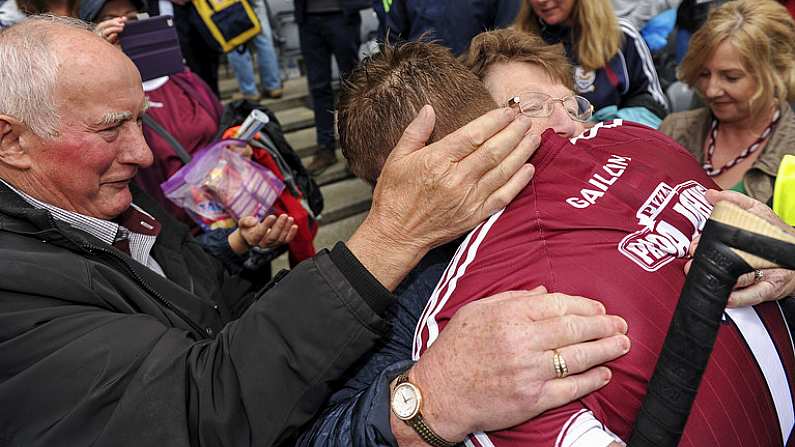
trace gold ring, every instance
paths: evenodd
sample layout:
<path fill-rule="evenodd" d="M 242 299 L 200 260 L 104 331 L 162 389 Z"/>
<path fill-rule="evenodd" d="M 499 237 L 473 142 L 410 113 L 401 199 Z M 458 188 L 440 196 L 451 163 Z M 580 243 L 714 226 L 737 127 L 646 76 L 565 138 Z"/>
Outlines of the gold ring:
<path fill-rule="evenodd" d="M 763 270 L 757 269 L 758 270 L 754 270 L 754 283 L 758 283 L 764 280 L 765 274 Z"/>
<path fill-rule="evenodd" d="M 557 378 L 563 378 L 567 377 L 569 373 L 567 365 L 565 360 L 561 354 L 558 350 L 554 350 L 553 355 L 552 362 L 553 360 L 553 365 Z"/>

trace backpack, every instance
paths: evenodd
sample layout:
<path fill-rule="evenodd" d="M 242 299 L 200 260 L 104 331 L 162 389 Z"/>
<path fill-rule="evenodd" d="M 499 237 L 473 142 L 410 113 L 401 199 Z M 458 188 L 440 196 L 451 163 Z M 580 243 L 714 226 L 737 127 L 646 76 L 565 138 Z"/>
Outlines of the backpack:
<path fill-rule="evenodd" d="M 286 165 L 282 170 L 285 177 L 285 184 L 294 196 L 300 193 L 303 197 L 314 219 L 320 216 L 323 210 L 324 202 L 320 189 L 314 180 L 307 172 L 300 158 L 290 145 L 285 138 L 280 124 L 274 113 L 265 106 L 246 100 L 235 100 L 226 105 L 220 122 L 219 131 L 216 140 L 223 135 L 224 130 L 239 124 L 243 122 L 253 109 L 257 109 L 267 114 L 270 121 L 264 126 L 263 130 L 268 136 L 274 147 L 269 149 L 275 150 L 279 157 Z"/>
<path fill-rule="evenodd" d="M 209 44 L 226 53 L 244 44 L 261 33 L 261 25 L 255 12 L 247 0 L 191 0 L 206 29 L 199 30 Z"/>

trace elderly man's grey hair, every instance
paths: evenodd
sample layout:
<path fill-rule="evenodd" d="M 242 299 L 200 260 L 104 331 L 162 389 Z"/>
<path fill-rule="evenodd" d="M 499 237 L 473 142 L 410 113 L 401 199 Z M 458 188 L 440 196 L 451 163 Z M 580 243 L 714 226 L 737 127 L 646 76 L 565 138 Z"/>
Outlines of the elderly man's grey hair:
<path fill-rule="evenodd" d="M 77 19 L 47 15 L 32 16 L 13 26 L 0 30 L 0 113 L 13 117 L 23 122 L 37 135 L 44 138 L 52 138 L 57 136 L 60 122 L 53 96 L 58 78 L 60 61 L 52 48 L 52 26 L 64 26 L 70 28 L 91 31 L 92 26 Z"/>

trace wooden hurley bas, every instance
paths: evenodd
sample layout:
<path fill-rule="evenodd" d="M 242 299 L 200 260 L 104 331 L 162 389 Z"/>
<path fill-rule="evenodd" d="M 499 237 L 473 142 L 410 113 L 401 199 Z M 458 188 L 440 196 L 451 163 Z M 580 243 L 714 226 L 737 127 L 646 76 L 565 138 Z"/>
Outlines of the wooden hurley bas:
<path fill-rule="evenodd" d="M 739 276 L 764 268 L 781 267 L 795 270 L 795 237 L 731 203 L 719 201 L 705 227 L 671 322 L 666 338 L 628 445 L 632 447 L 648 446 L 671 447 L 678 445 L 705 369 L 714 345 L 728 298 Z"/>

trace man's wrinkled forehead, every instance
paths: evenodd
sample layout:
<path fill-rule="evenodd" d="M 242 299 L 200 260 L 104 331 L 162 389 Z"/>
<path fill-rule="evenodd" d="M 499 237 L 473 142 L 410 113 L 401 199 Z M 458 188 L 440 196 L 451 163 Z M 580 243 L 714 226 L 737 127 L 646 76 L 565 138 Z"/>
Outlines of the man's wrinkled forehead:
<path fill-rule="evenodd" d="M 140 83 L 140 76 L 137 69 L 130 59 L 120 50 L 93 33 L 84 30 L 67 30 L 52 44 L 59 61 L 59 69 L 61 77 L 58 82 L 75 84 L 77 86 L 84 86 L 88 82 L 100 82 L 104 79 L 110 79 L 117 76 L 130 76 L 132 81 Z"/>

